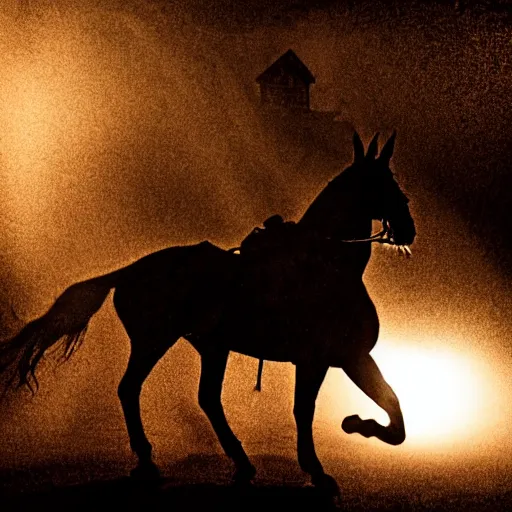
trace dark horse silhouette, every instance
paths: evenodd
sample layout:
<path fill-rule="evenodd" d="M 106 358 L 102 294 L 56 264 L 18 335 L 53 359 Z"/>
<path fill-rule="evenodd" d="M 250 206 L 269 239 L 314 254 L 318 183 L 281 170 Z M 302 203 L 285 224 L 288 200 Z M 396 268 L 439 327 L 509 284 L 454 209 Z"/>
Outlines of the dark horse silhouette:
<path fill-rule="evenodd" d="M 371 254 L 371 242 L 376 240 L 404 248 L 413 243 L 416 233 L 407 198 L 400 189 L 389 166 L 394 147 L 396 133 L 387 141 L 378 157 L 378 133 L 370 142 L 366 154 L 359 135 L 354 133 L 354 162 L 324 188 L 297 223 L 290 243 L 277 244 L 262 258 L 248 258 L 206 242 L 161 250 L 111 273 L 74 284 L 63 292 L 46 314 L 27 324 L 16 336 L 2 344 L 0 350 L 0 369 L 15 388 L 27 386 L 32 390 L 38 386 L 35 370 L 43 355 L 52 347 L 62 350 L 66 361 L 79 346 L 91 317 L 99 310 L 111 289 L 115 289 L 113 300 L 116 311 L 130 338 L 131 352 L 127 368 L 118 389 L 131 446 L 138 458 L 138 465 L 131 474 L 142 476 L 157 474 L 158 470 L 152 461 L 152 447 L 145 434 L 141 419 L 139 399 L 143 383 L 157 362 L 178 339 L 183 337 L 193 345 L 202 358 L 198 402 L 209 419 L 224 450 L 236 465 L 235 480 L 248 481 L 254 477 L 255 470 L 241 444 L 227 423 L 221 402 L 221 390 L 229 352 L 233 351 L 261 359 L 294 363 L 296 367 L 294 413 L 297 429 L 297 448 L 300 467 L 311 476 L 314 485 L 329 488 L 337 487 L 334 479 L 325 473 L 315 451 L 312 428 L 316 397 L 329 367 L 342 368 L 357 386 L 387 412 L 391 422 L 387 427 L 355 415 L 345 418 L 342 425 L 344 432 L 372 436 L 392 445 L 403 443 L 406 435 L 399 400 L 384 379 L 370 353 L 378 338 L 379 320 L 362 278 Z M 386 233 L 378 239 L 371 237 L 372 220 L 380 220 Z"/>

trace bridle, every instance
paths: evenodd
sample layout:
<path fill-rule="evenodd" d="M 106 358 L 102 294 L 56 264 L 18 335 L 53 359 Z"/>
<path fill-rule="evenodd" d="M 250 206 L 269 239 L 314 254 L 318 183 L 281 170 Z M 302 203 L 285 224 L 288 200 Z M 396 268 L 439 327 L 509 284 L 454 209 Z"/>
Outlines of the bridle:
<path fill-rule="evenodd" d="M 407 257 L 410 257 L 412 254 L 410 248 L 406 245 L 399 245 L 394 242 L 393 237 L 393 233 L 391 228 L 387 219 L 382 219 L 383 229 L 379 232 L 367 238 L 363 239 L 349 239 L 337 240 L 338 242 L 347 243 L 377 243 L 386 244 L 391 246 L 396 247 L 399 253 L 403 254 Z"/>
<path fill-rule="evenodd" d="M 409 247 L 405 245 L 399 245 L 394 242 L 392 234 L 392 230 L 387 219 L 382 219 L 383 229 L 379 232 L 370 236 L 371 237 L 360 239 L 338 239 L 331 237 L 325 237 L 324 240 L 334 241 L 340 243 L 375 243 L 386 244 L 397 248 L 400 253 L 409 258 L 412 254 Z M 228 248 L 228 252 L 233 253 L 240 253 L 241 247 Z"/>
<path fill-rule="evenodd" d="M 383 229 L 379 232 L 367 238 L 361 239 L 347 239 L 335 240 L 343 243 L 364 243 L 368 242 L 373 243 L 384 243 L 393 244 L 392 239 L 389 237 L 390 233 L 390 228 L 389 223 L 385 220 L 382 221 Z M 327 238 L 331 240 L 333 238 Z"/>

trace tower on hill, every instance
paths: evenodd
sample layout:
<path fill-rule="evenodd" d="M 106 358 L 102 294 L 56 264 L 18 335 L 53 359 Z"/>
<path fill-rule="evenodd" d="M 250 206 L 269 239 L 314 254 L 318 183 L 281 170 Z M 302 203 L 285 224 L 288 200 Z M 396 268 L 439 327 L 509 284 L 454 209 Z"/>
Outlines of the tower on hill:
<path fill-rule="evenodd" d="M 258 76 L 256 80 L 260 87 L 260 98 L 262 104 L 280 107 L 308 110 L 310 109 L 310 100 L 309 93 L 310 85 L 315 83 L 315 78 L 306 66 L 291 49 L 278 58 L 278 59 L 262 73 Z"/>

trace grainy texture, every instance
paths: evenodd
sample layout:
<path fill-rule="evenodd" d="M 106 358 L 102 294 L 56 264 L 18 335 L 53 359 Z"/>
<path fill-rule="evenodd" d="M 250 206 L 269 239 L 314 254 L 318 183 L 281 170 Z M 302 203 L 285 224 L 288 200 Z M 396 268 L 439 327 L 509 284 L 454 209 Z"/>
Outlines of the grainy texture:
<path fill-rule="evenodd" d="M 274 213 L 296 220 L 321 188 L 351 160 L 351 131 L 356 127 L 366 142 L 377 129 L 387 136 L 394 127 L 399 132 L 392 167 L 409 196 L 419 232 L 412 259 L 406 263 L 384 249 L 376 250 L 365 279 L 382 321 L 381 358 L 395 378 L 411 428 L 410 444 L 393 452 L 340 434 L 339 423 L 345 413 L 361 412 L 366 400 L 351 390 L 349 381 L 332 378 L 319 398 L 316 422 L 320 445 L 343 466 L 337 475 L 365 479 L 359 465 L 371 459 L 375 496 L 386 507 L 410 498 L 418 508 L 430 506 L 409 489 L 396 499 L 389 487 L 424 472 L 437 475 L 442 490 L 428 498 L 439 508 L 499 509 L 497 503 L 511 498 L 507 467 L 512 451 L 509 426 L 512 269 L 510 245 L 512 34 L 507 1 L 367 2 L 182 0 L 178 1 L 9 1 L 0 6 L 0 324 L 3 338 L 46 309 L 69 284 L 116 268 L 163 247 L 208 239 L 225 247 L 235 246 L 255 226 Z M 115 391 L 128 357 L 128 342 L 109 305 L 94 320 L 84 346 L 71 364 L 52 374 L 50 361 L 43 369 L 41 394 L 32 402 L 24 395 L 4 406 L 0 419 L 0 462 L 7 472 L 36 464 L 58 479 L 69 458 L 80 462 L 78 483 L 100 474 L 93 458 L 113 460 L 112 478 L 122 477 L 131 461 Z M 143 414 L 163 464 L 195 452 L 215 453 L 218 443 L 196 404 L 198 361 L 194 352 L 179 345 L 158 365 L 143 392 Z M 293 460 L 292 368 L 269 364 L 264 369 L 262 396 L 252 395 L 258 362 L 234 356 L 229 363 L 224 399 L 231 424 L 253 453 L 286 452 Z M 256 77 L 291 47 L 314 74 L 308 115 L 262 111 Z M 436 366 L 436 356 L 445 352 L 470 376 L 450 380 L 452 366 Z M 378 487 L 388 459 L 411 470 L 407 475 L 388 472 L 391 486 Z M 433 452 L 445 451 L 452 470 L 446 474 L 431 468 Z M 293 472 L 287 464 L 269 476 L 269 486 Z M 479 489 L 467 466 L 488 476 Z M 364 485 L 353 493 L 354 501 L 373 492 Z M 26 478 L 25 489 L 36 489 L 36 471 Z M 406 463 L 413 456 L 421 460 L 412 470 Z M 469 383 L 456 395 L 458 381 Z M 180 380 L 185 367 L 191 378 Z"/>

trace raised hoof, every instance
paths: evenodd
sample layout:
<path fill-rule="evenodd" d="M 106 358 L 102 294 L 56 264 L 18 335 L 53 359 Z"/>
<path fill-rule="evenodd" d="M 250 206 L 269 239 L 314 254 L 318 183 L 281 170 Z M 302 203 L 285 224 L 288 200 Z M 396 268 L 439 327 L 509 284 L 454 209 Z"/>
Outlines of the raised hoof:
<path fill-rule="evenodd" d="M 381 440 L 393 446 L 397 446 L 405 442 L 406 434 L 404 428 L 394 427 L 388 427 L 389 434 L 384 438 L 382 435 Z"/>
<path fill-rule="evenodd" d="M 246 485 L 251 483 L 256 474 L 256 468 L 251 465 L 242 468 L 238 468 L 235 472 L 233 476 L 233 481 L 235 485 Z"/>
<path fill-rule="evenodd" d="M 359 432 L 363 421 L 358 415 L 353 415 L 345 418 L 342 423 L 341 427 L 345 433 L 350 434 L 357 432 Z"/>
<path fill-rule="evenodd" d="M 130 478 L 142 481 L 154 481 L 160 479 L 160 472 L 157 466 L 153 462 L 146 463 L 140 464 L 130 471 Z"/>
<path fill-rule="evenodd" d="M 331 476 L 324 473 L 317 476 L 312 476 L 312 484 L 319 490 L 323 493 L 333 497 L 340 497 L 340 490 L 338 485 L 335 479 Z"/>

